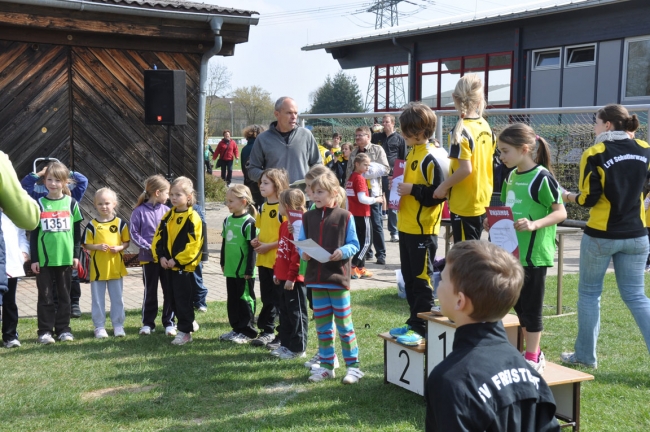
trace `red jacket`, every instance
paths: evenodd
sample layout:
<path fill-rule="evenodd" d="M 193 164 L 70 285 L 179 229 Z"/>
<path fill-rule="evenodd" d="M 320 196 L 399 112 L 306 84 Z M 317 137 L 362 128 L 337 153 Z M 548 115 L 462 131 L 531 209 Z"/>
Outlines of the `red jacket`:
<path fill-rule="evenodd" d="M 216 149 L 213 154 L 213 160 L 215 160 L 219 157 L 223 160 L 230 161 L 235 158 L 239 158 L 239 152 L 237 144 L 234 140 L 226 140 L 224 137 L 219 143 Z"/>
<path fill-rule="evenodd" d="M 285 220 L 280 226 L 279 235 L 279 240 L 276 259 L 274 267 L 274 276 L 279 280 L 297 282 L 303 282 L 304 278 L 299 273 L 300 258 L 298 250 L 290 240 L 293 240 L 293 235 L 289 233 L 288 228 L 289 221 Z"/>

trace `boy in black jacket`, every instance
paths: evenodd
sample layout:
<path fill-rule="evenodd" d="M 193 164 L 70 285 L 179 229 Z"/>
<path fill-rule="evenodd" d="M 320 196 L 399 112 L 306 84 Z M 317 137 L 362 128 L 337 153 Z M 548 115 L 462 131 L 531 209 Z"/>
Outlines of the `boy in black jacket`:
<path fill-rule="evenodd" d="M 486 241 L 472 240 L 456 244 L 446 257 L 446 265 L 441 275 L 438 293 L 442 313 L 457 324 L 452 352 L 434 368 L 427 381 L 426 392 L 427 412 L 426 431 L 527 431 L 534 432 L 559 431 L 559 425 L 554 416 L 556 408 L 552 393 L 540 375 L 528 365 L 521 354 L 508 340 L 503 326 L 500 321 L 516 303 L 523 283 L 524 273 L 519 261 L 504 250 Z"/>

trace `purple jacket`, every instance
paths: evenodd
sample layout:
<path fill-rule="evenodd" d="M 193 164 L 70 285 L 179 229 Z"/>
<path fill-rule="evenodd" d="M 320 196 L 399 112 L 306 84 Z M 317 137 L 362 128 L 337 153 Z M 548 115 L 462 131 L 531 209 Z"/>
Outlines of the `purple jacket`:
<path fill-rule="evenodd" d="M 136 207 L 131 214 L 130 227 L 131 240 L 140 248 L 139 253 L 139 260 L 142 262 L 154 262 L 151 250 L 151 243 L 160 222 L 163 216 L 170 208 L 163 204 L 153 205 L 147 202 L 141 205 Z"/>

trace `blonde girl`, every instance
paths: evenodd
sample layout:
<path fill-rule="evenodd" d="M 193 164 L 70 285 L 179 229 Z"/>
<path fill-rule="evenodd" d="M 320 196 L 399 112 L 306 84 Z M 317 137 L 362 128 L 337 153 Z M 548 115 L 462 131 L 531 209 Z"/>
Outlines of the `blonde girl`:
<path fill-rule="evenodd" d="M 328 168 L 321 164 L 316 165 L 312 166 L 305 176 L 305 193 L 308 199 L 307 202 L 307 208 L 310 210 L 316 207 L 312 204 L 312 195 L 311 184 L 315 178 L 330 171 Z"/>
<path fill-rule="evenodd" d="M 69 324 L 71 311 L 70 304 L 70 291 L 72 268 L 78 266 L 80 250 L 81 229 L 80 224 L 83 219 L 77 201 L 70 196 L 69 181 L 69 169 L 60 162 L 53 162 L 48 165 L 44 174 L 44 184 L 48 191 L 47 195 L 37 200 L 40 207 L 40 225 L 30 234 L 31 269 L 36 275 L 38 294 L 37 312 L 38 322 L 38 342 L 42 344 L 54 344 L 53 331 L 60 341 L 74 341 Z M 54 304 L 53 289 L 57 290 L 58 305 Z"/>
<path fill-rule="evenodd" d="M 496 146 L 496 140 L 487 122 L 482 116 L 485 107 L 484 86 L 479 76 L 475 74 L 467 74 L 458 81 L 452 96 L 460 117 L 450 137 L 450 175 L 438 187 L 434 192 L 433 198 L 442 199 L 448 196 L 454 242 L 472 239 L 480 239 L 485 215 L 485 207 L 489 206 L 493 187 L 493 157 Z"/>
<path fill-rule="evenodd" d="M 127 273 L 123 258 L 123 250 L 129 246 L 130 238 L 127 223 L 115 215 L 118 202 L 116 193 L 111 189 L 104 187 L 96 191 L 94 198 L 94 203 L 98 216 L 89 222 L 84 232 L 82 243 L 83 247 L 90 252 L 91 315 L 93 320 L 95 337 L 100 339 L 108 337 L 105 327 L 106 316 L 105 309 L 105 297 L 107 288 L 111 304 L 110 316 L 115 337 L 125 337 L 124 325 L 125 315 L 123 299 L 123 278 Z"/>
<path fill-rule="evenodd" d="M 289 212 L 302 214 L 305 210 L 305 197 L 301 190 L 295 189 L 289 189 L 281 192 L 279 209 L 280 213 L 285 219 L 280 227 L 279 234 L 279 244 L 273 277 L 275 284 L 281 288 L 281 298 L 279 310 L 280 319 L 279 336 L 281 345 L 278 349 L 271 351 L 271 354 L 284 360 L 305 357 L 307 342 L 308 323 L 306 290 L 304 284 L 304 277 L 299 273 L 300 261 L 299 253 L 295 245 L 291 242 L 294 238 L 288 228 L 291 223 L 289 219 Z"/>
<path fill-rule="evenodd" d="M 281 288 L 276 287 L 273 281 L 273 268 L 275 261 L 279 237 L 279 229 L 283 219 L 279 212 L 279 196 L 281 192 L 289 188 L 288 175 L 284 169 L 271 168 L 263 172 L 259 183 L 261 195 L 267 200 L 261 207 L 260 213 L 256 218 L 256 226 L 259 230 L 259 234 L 251 243 L 257 255 L 256 264 L 258 268 L 262 306 L 257 323 L 260 335 L 250 343 L 255 346 L 265 346 L 274 349 L 279 347 L 279 340 L 275 336 L 275 321 L 279 312 Z"/>
<path fill-rule="evenodd" d="M 338 181 L 333 173 L 329 172 L 314 179 L 312 183 L 312 194 L 316 208 L 304 214 L 299 240 L 312 239 L 331 254 L 328 263 L 322 263 L 313 259 L 306 253 L 302 253 L 302 258 L 308 262 L 305 277 L 305 284 L 312 289 L 316 325 L 319 349 L 319 367 L 312 369 L 309 381 L 316 382 L 335 377 L 335 363 L 336 357 L 333 344 L 334 326 L 335 324 L 342 344 L 342 351 L 347 367 L 347 372 L 342 381 L 345 384 L 357 383 L 364 374 L 359 368 L 357 339 L 351 317 L 350 294 L 350 258 L 360 249 L 352 216 L 349 212 L 336 206 L 340 188 Z"/>
<path fill-rule="evenodd" d="M 543 373 L 546 359 L 540 349 L 541 333 L 543 329 L 542 312 L 547 268 L 554 266 L 556 225 L 566 219 L 567 215 L 561 196 L 560 186 L 552 175 L 550 146 L 544 139 L 538 136 L 530 126 L 520 123 L 509 126 L 500 133 L 498 140 L 501 161 L 509 168 L 515 168 L 504 182 L 501 193 L 501 199 L 512 209 L 519 247 L 519 257 L 525 273 L 525 278 L 519 299 L 514 307 L 523 329 L 526 344 L 525 359 L 539 374 Z"/>
<path fill-rule="evenodd" d="M 257 214 L 251 191 L 247 186 L 238 184 L 230 186 L 226 194 L 226 204 L 231 214 L 224 220 L 222 234 L 223 239 L 221 249 L 220 262 L 222 271 L 226 278 L 228 319 L 231 326 L 231 331 L 220 336 L 220 340 L 231 341 L 240 344 L 249 342 L 258 335 L 255 326 L 256 298 L 254 288 L 256 273 L 255 261 L 256 255 L 251 242 L 257 235 L 255 220 Z"/>
<path fill-rule="evenodd" d="M 162 277 L 162 269 L 159 263 L 154 262 L 151 244 L 159 224 L 163 216 L 170 208 L 166 205 L 169 195 L 170 183 L 161 175 L 155 175 L 145 179 L 144 190 L 140 195 L 130 221 L 130 232 L 132 241 L 139 247 L 139 259 L 142 269 L 144 290 L 141 319 L 142 325 L 139 331 L 139 335 L 149 335 L 155 331 L 155 322 L 158 312 L 158 284 L 160 280 L 163 295 L 162 322 L 166 335 L 175 337 L 174 314 L 172 308 L 172 295 L 166 278 Z"/>
<path fill-rule="evenodd" d="M 193 273 L 201 260 L 203 241 L 203 224 L 199 213 L 192 208 L 195 203 L 195 194 L 192 181 L 186 177 L 179 177 L 171 184 L 170 199 L 173 207 L 163 216 L 152 242 L 152 251 L 155 262 L 159 262 L 168 281 L 173 298 L 174 312 L 178 321 L 177 334 L 171 344 L 182 345 L 192 341 L 192 332 L 198 330 L 198 324 L 194 321 L 195 315 L 193 303 L 193 295 L 196 288 L 196 281 Z"/>

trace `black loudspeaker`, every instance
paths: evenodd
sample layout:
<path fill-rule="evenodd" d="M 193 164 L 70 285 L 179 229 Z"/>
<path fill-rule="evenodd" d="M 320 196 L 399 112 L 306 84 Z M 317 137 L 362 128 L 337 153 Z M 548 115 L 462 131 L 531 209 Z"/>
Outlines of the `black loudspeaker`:
<path fill-rule="evenodd" d="M 187 122 L 186 79 L 186 74 L 184 70 L 144 70 L 144 77 L 145 125 L 185 125 Z"/>

